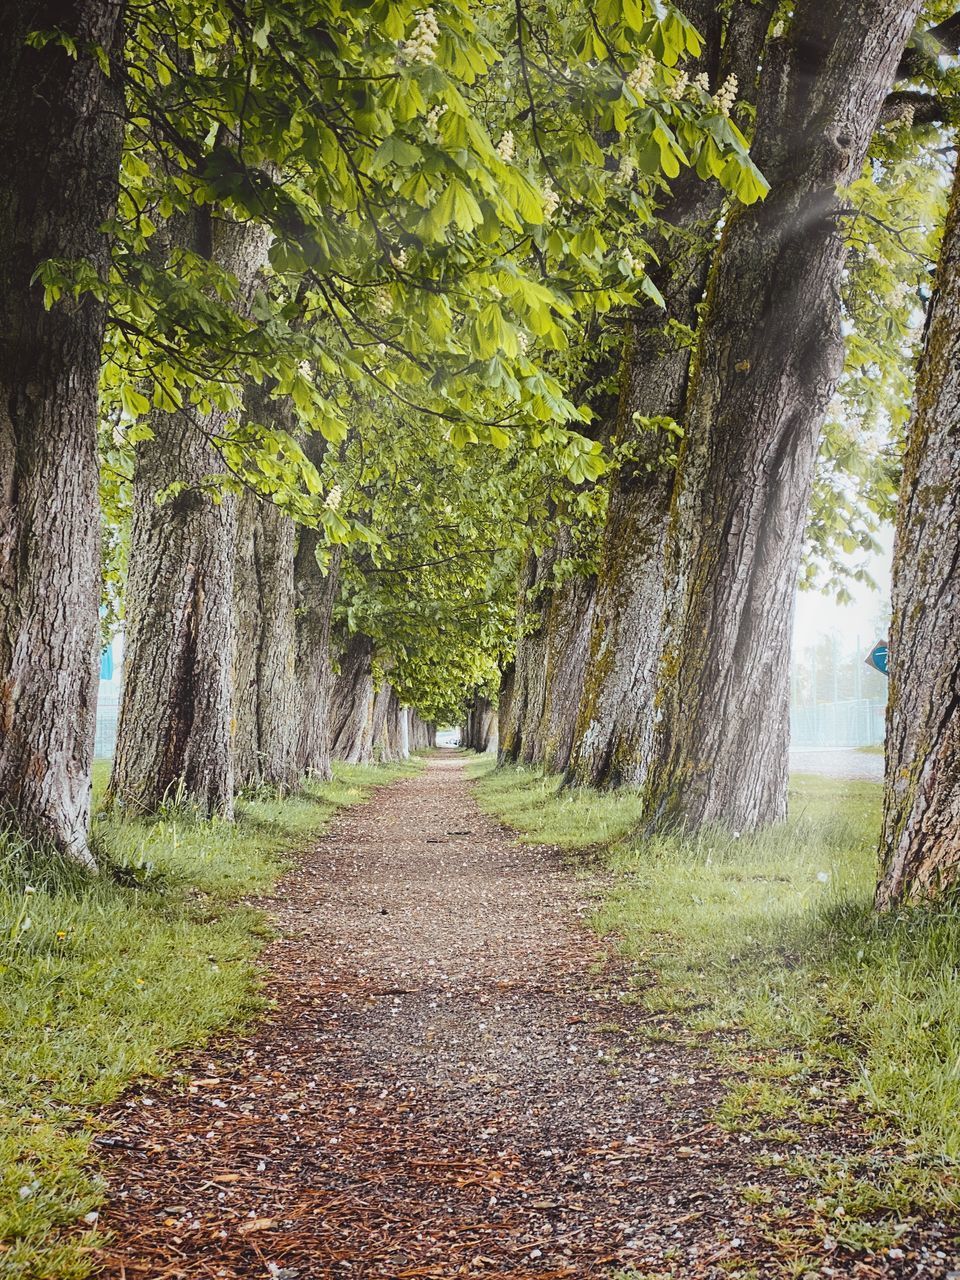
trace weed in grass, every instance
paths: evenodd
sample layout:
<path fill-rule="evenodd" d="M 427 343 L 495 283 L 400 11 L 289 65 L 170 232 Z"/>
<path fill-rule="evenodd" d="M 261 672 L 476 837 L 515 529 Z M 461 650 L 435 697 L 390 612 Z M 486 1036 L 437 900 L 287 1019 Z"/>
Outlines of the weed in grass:
<path fill-rule="evenodd" d="M 838 1074 L 847 1085 L 826 1100 L 832 1107 L 852 1099 L 871 1114 L 878 1141 L 903 1145 L 904 1159 L 885 1154 L 881 1169 L 847 1162 L 847 1176 L 863 1185 L 859 1201 L 848 1195 L 847 1213 L 905 1215 L 918 1208 L 944 1213 L 960 1210 L 960 1002 L 956 995 L 960 961 L 960 915 L 957 900 L 877 918 L 872 907 L 881 788 L 875 783 L 807 777 L 792 778 L 789 822 L 768 831 L 742 836 L 718 830 L 641 841 L 629 838 L 640 811 L 635 793 L 560 792 L 557 781 L 530 770 L 493 769 L 485 762 L 471 767 L 480 804 L 534 841 L 592 850 L 607 841 L 602 858 L 614 881 L 592 920 L 599 933 L 614 937 L 637 967 L 638 982 L 657 981 L 641 993 L 644 1006 L 664 1018 L 647 1034 L 664 1038 L 673 1017 L 697 1032 L 736 1031 L 717 1044 L 725 1056 L 734 1056 L 739 1038 L 770 1050 L 763 1060 L 737 1063 L 754 1080 L 750 1110 L 735 1090 L 723 1106 L 731 1124 L 823 1119 L 824 1105 L 809 1089 Z M 791 1082 L 792 1109 L 777 1090 L 756 1087 L 779 1076 Z M 824 1184 L 841 1175 L 836 1168 L 808 1171 Z"/>
<path fill-rule="evenodd" d="M 372 787 L 420 769 L 419 762 L 382 768 L 339 767 L 333 783 L 308 783 L 303 793 L 283 798 L 263 794 L 239 802 L 237 822 L 201 821 L 186 808 L 173 806 L 151 823 L 98 815 L 94 835 L 103 873 L 92 879 L 59 858 L 38 859 L 13 834 L 0 834 L 0 1275 L 26 1280 L 79 1280 L 89 1272 L 90 1231 L 83 1233 L 85 1216 L 94 1214 L 103 1191 L 89 1167 L 94 1108 L 117 1097 L 132 1080 L 161 1074 L 175 1050 L 204 1041 L 213 1031 L 243 1022 L 258 1007 L 253 962 L 266 934 L 263 916 L 239 900 L 269 891 L 283 869 L 286 855 L 319 834 L 339 807 L 362 800 Z M 106 780 L 104 766 L 96 767 L 96 794 L 102 795 Z"/>

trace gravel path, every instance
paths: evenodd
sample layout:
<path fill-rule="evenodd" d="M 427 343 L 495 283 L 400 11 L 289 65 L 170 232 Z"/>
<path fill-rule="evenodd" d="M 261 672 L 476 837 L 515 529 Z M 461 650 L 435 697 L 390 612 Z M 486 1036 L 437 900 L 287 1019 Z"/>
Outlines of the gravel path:
<path fill-rule="evenodd" d="M 801 1150 L 770 1135 L 727 1133 L 711 1118 L 727 1084 L 708 1048 L 666 1016 L 645 1010 L 620 963 L 582 923 L 594 886 L 569 872 L 552 849 L 523 847 L 477 809 L 457 756 L 432 756 L 424 773 L 383 789 L 368 806 L 346 812 L 267 904 L 282 934 L 263 956 L 272 1011 L 245 1036 L 217 1044 L 185 1064 L 177 1082 L 129 1096 L 115 1111 L 106 1138 L 110 1202 L 100 1221 L 115 1237 L 100 1257 L 101 1274 L 126 1280 L 163 1277 L 388 1278 L 483 1276 L 511 1280 L 629 1275 L 698 1278 L 786 1275 L 773 1260 L 814 1256 L 813 1276 L 944 1275 L 927 1253 L 906 1248 L 904 1263 L 873 1255 L 845 1256 L 810 1217 L 808 1188 L 782 1170 L 783 1156 L 856 1147 L 856 1130 L 839 1104 L 833 1131 L 807 1129 Z"/>

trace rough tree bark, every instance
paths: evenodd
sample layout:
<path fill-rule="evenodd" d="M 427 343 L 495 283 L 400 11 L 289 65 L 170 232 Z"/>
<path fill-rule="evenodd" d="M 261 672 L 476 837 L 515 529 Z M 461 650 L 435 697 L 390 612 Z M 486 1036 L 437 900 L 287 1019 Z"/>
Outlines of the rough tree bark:
<path fill-rule="evenodd" d="M 592 625 L 595 607 L 597 579 L 595 575 L 576 574 L 550 592 L 545 623 L 545 660 L 543 705 L 536 735 L 533 757 L 549 773 L 563 773 L 568 766 L 586 675 Z M 554 543 L 555 558 L 559 559 L 573 554 L 573 538 L 568 528 L 560 528 Z"/>
<path fill-rule="evenodd" d="M 466 717 L 461 733 L 461 746 L 481 754 L 485 753 L 489 748 L 496 719 L 496 712 L 490 699 L 481 690 L 477 690 L 468 705 Z"/>
<path fill-rule="evenodd" d="M 668 321 L 695 331 L 724 198 L 719 186 L 687 172 L 674 185 L 662 215 L 667 227 L 654 244 L 661 265 L 651 264 L 650 271 L 665 300 L 665 309 L 649 304 L 631 317 L 624 352 L 615 436 L 631 451 L 612 479 L 601 551 L 586 677 L 569 754 L 568 782 L 607 788 L 640 782 L 649 758 L 653 726 L 655 682 L 660 657 L 664 601 L 664 552 L 675 473 L 668 459 L 677 442 L 661 430 L 644 429 L 639 419 L 666 418 L 684 424 L 691 350 L 666 327 Z M 688 0 L 680 6 L 705 37 L 697 67 L 715 85 L 731 74 L 738 76 L 742 101 L 754 102 L 758 62 L 775 5 L 774 0 L 740 0 L 730 7 L 724 32 L 714 0 Z"/>
<path fill-rule="evenodd" d="M 121 705 L 110 793 L 120 804 L 149 814 L 173 797 L 187 799 L 206 814 L 233 815 L 234 757 L 232 731 L 233 587 L 236 505 L 231 497 L 220 499 L 204 482 L 223 468 L 212 438 L 224 427 L 228 414 L 216 408 L 202 420 L 191 407 L 175 412 L 155 412 L 150 423 L 154 435 L 137 446 L 126 602 L 126 642 Z M 264 228 L 213 220 L 205 209 L 191 216 L 182 242 L 236 274 L 245 299 L 264 261 L 268 242 Z M 185 485 L 172 499 L 163 500 L 164 492 L 176 482 Z"/>
<path fill-rule="evenodd" d="M 323 539 L 315 529 L 300 528 L 294 567 L 296 607 L 296 681 L 298 693 L 296 757 L 296 773 L 328 780 L 332 777 L 331 762 L 330 696 L 334 677 L 331 664 L 330 645 L 331 619 L 339 584 L 340 547 L 332 548 L 326 573 L 321 568 L 316 555 Z"/>
<path fill-rule="evenodd" d="M 357 632 L 349 640 L 340 658 L 340 672 L 333 677 L 329 703 L 329 718 L 332 757 L 352 764 L 371 762 L 373 753 L 372 718 L 374 694 L 371 665 L 374 648 L 372 638 Z"/>
<path fill-rule="evenodd" d="M 820 429 L 843 364 L 839 285 L 846 254 L 837 189 L 858 176 L 886 93 L 919 12 L 920 0 L 866 0 L 856 6 L 824 6 L 817 0 L 797 4 L 788 38 L 768 44 L 765 54 L 754 157 L 772 186 L 766 201 L 731 214 L 713 268 L 668 536 L 666 625 L 659 671 L 653 765 L 647 780 L 650 822 L 697 826 L 714 821 L 747 830 L 781 819 L 786 815 L 790 638 L 804 527 Z"/>
<path fill-rule="evenodd" d="M 555 560 L 555 548 L 550 544 L 540 556 L 532 550 L 528 554 L 521 576 L 517 611 L 518 639 L 513 668 L 511 695 L 503 710 L 498 750 L 499 761 L 532 763 L 538 748 L 537 737 L 545 703 L 546 689 L 545 683 L 547 634 L 546 625 L 549 600 L 547 583 Z"/>
<path fill-rule="evenodd" d="M 235 749 L 235 787 L 269 786 L 290 790 L 299 782 L 296 751 L 298 695 L 295 680 L 295 590 L 294 573 L 295 527 L 293 521 L 269 500 L 247 491 L 238 502 L 234 582 L 235 654 L 234 665 Z M 247 415 L 260 423 L 284 410 L 255 387 L 247 395 Z"/>
<path fill-rule="evenodd" d="M 876 903 L 882 910 L 905 900 L 932 897 L 956 883 L 960 869 L 960 176 L 957 172 L 918 378 L 914 419 L 910 428 L 899 502 L 893 573 L 893 616 L 889 640 L 890 672 L 881 867 Z"/>
<path fill-rule="evenodd" d="M 382 678 L 380 686 L 375 693 L 372 706 L 370 735 L 372 756 L 377 762 L 384 763 L 390 762 L 395 758 L 391 742 L 390 723 L 392 705 L 396 703 L 396 697 L 388 681 Z"/>
<path fill-rule="evenodd" d="M 498 694 L 497 722 L 498 726 L 498 760 L 503 761 L 501 745 L 510 727 L 512 716 L 512 707 L 515 678 L 515 664 L 512 659 L 502 670 Z"/>
<path fill-rule="evenodd" d="M 106 311 L 91 295 L 43 308 L 43 286 L 31 283 L 34 272 L 47 259 L 88 262 L 102 279 L 109 271 L 109 242 L 100 229 L 115 208 L 123 119 L 122 77 L 119 70 L 123 6 L 120 0 L 14 0 L 5 7 L 0 46 L 0 811 L 31 840 L 50 845 L 92 870 L 96 867 L 88 843 L 99 646 L 98 606 L 100 591 L 97 431 L 97 394 Z M 54 41 L 37 50 L 25 45 L 29 32 L 57 29 L 75 39 L 75 58 Z M 113 75 L 105 75 L 94 54 L 99 48 L 111 62 Z"/>

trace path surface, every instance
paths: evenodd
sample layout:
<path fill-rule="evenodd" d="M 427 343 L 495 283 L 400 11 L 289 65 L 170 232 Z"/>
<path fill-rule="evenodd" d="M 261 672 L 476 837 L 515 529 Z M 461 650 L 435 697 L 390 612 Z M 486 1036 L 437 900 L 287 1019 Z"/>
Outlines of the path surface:
<path fill-rule="evenodd" d="M 862 751 L 855 748 L 815 748 L 792 750 L 790 754 L 790 772 L 813 774 L 841 780 L 883 782 L 884 755 Z"/>
<path fill-rule="evenodd" d="M 638 1276 L 717 1277 L 739 1272 L 771 1276 L 777 1214 L 796 1226 L 809 1221 L 804 1187 L 763 1159 L 788 1148 L 723 1131 L 710 1119 L 723 1085 L 705 1049 L 650 1039 L 662 1025 L 639 1004 L 620 999 L 627 976 L 579 918 L 589 909 L 589 885 L 564 869 L 552 850 L 515 846 L 508 834 L 477 810 L 457 757 L 440 755 L 420 774 L 383 789 L 368 806 L 346 812 L 268 904 L 283 935 L 264 954 L 273 1012 L 247 1036 L 214 1046 L 185 1065 L 180 1083 L 132 1095 L 115 1112 L 115 1125 L 106 1139 L 111 1200 L 100 1221 L 116 1238 L 102 1258 L 102 1275 L 130 1280 L 159 1277 L 389 1278 L 483 1276 L 504 1279 L 611 1276 L 630 1265 Z M 812 1276 L 942 1275 L 935 1262 L 859 1262 L 822 1251 L 822 1228 L 808 1237 L 822 1264 Z"/>

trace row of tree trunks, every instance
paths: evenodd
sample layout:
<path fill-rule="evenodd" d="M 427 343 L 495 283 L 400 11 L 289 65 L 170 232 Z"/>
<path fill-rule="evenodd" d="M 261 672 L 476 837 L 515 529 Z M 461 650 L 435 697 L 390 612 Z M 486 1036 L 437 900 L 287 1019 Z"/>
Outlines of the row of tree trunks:
<path fill-rule="evenodd" d="M 772 188 L 764 201 L 730 214 L 710 282 L 667 541 L 665 626 L 659 672 L 653 765 L 648 780 L 652 821 L 696 827 L 713 821 L 746 830 L 785 818 L 789 721 L 789 666 L 793 608 L 813 472 L 822 423 L 842 368 L 840 281 L 846 255 L 838 191 L 860 174 L 883 101 L 918 16 L 921 0 L 868 0 L 852 8 L 809 1 L 796 5 L 788 37 L 769 43 L 765 52 L 754 155 Z"/>
<path fill-rule="evenodd" d="M 123 78 L 116 65 L 122 38 L 123 4 L 118 0 L 14 0 L 5 7 L 0 43 L 0 807 L 30 839 L 47 843 L 92 869 L 88 839 L 99 647 L 99 545 L 97 399 L 106 309 L 90 295 L 45 309 L 42 286 L 31 281 L 36 269 L 48 259 L 88 262 L 103 280 L 109 273 L 109 245 L 102 228 L 115 210 L 123 123 Z M 29 33 L 53 29 L 73 39 L 73 57 L 55 40 L 33 49 L 26 44 Z M 115 72 L 107 76 L 98 63 L 102 53 Z"/>
<path fill-rule="evenodd" d="M 933 896 L 956 881 L 960 872 L 960 176 L 958 172 L 946 227 L 935 293 L 932 300 L 902 478 L 894 556 L 892 625 L 889 638 L 890 670 L 883 828 L 877 905 L 884 909 L 902 901 Z"/>
<path fill-rule="evenodd" d="M 186 798 L 204 813 L 232 816 L 234 789 L 232 665 L 234 655 L 233 584 L 237 522 L 235 498 L 223 495 L 209 481 L 223 469 L 216 442 L 230 415 L 216 407 L 203 417 L 192 406 L 172 412 L 156 411 L 151 420 L 152 437 L 137 445 L 127 587 L 124 680 L 110 793 L 124 807 L 152 813 L 167 799 Z M 242 308 L 266 259 L 269 237 L 262 226 L 214 221 L 206 208 L 181 217 L 177 246 L 211 259 L 237 277 Z M 179 487 L 172 498 L 165 497 L 173 484 Z"/>
<path fill-rule="evenodd" d="M 411 750 L 424 750 L 436 747 L 436 739 L 437 729 L 434 723 L 422 720 L 416 713 L 411 711 L 410 716 L 410 726 L 409 733 Z"/>

